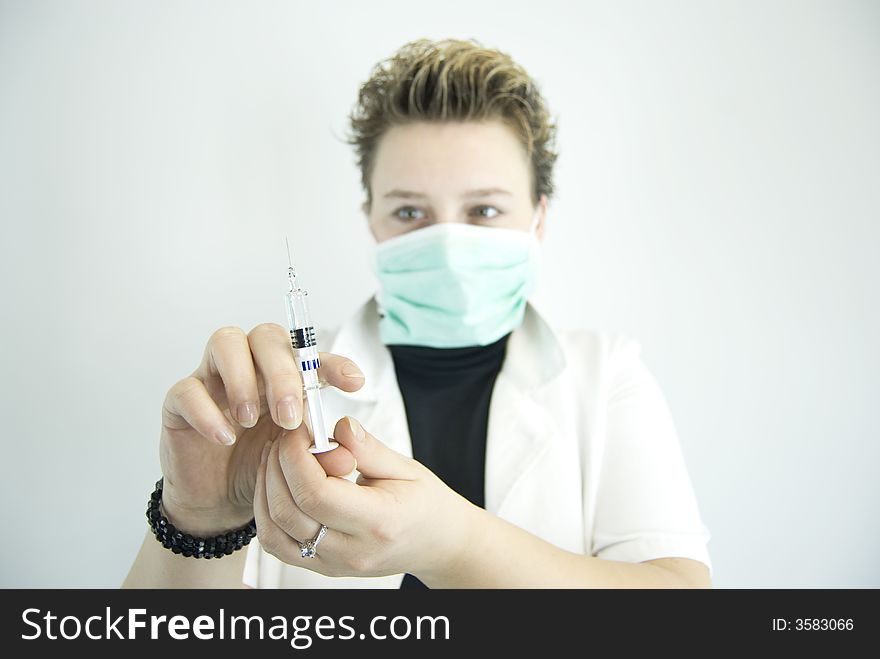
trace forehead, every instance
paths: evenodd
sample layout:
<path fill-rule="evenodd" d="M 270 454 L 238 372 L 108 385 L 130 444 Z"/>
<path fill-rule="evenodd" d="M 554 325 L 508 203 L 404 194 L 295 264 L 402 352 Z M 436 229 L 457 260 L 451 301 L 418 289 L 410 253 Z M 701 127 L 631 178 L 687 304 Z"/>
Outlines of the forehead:
<path fill-rule="evenodd" d="M 373 191 L 378 197 L 395 187 L 421 191 L 431 194 L 456 194 L 463 190 L 498 186 L 505 187 L 518 195 L 527 194 L 529 182 L 529 165 L 526 152 L 513 130 L 498 119 L 484 122 L 417 122 L 394 126 L 385 133 L 378 146 L 372 177 Z"/>

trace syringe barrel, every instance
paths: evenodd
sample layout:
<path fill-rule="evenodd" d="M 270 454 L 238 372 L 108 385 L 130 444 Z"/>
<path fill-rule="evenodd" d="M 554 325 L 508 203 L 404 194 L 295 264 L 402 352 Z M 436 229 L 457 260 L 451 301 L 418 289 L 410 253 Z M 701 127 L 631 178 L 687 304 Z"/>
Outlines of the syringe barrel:
<path fill-rule="evenodd" d="M 306 296 L 308 295 L 306 291 L 298 290 L 288 291 L 285 295 L 286 306 L 289 326 L 291 330 L 308 328 L 312 327 L 310 316 L 307 305 Z"/>
<path fill-rule="evenodd" d="M 303 381 L 313 436 L 317 448 L 322 451 L 329 449 L 329 437 L 323 412 L 317 368 L 321 367 L 314 329 L 311 323 L 305 298 L 307 292 L 299 290 L 286 292 L 285 297 L 291 345 L 296 357 Z"/>

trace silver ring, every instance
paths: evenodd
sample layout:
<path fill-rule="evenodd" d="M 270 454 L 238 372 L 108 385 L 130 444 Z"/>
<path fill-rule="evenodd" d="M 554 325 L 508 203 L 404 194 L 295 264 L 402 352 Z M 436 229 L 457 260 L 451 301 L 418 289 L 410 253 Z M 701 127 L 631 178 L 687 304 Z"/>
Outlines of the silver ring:
<path fill-rule="evenodd" d="M 322 524 L 316 536 L 311 540 L 304 542 L 299 542 L 302 558 L 314 558 L 317 554 L 317 547 L 319 543 L 323 538 L 327 531 L 327 527 Z"/>

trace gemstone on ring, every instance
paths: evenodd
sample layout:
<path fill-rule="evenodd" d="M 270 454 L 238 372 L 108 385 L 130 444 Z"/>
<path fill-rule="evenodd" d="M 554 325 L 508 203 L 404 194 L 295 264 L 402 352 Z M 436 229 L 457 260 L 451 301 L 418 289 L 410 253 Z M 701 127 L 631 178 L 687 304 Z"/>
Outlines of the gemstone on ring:
<path fill-rule="evenodd" d="M 316 556 L 318 543 L 322 540 L 327 531 L 327 527 L 322 524 L 314 539 L 304 542 L 300 542 L 301 556 L 303 558 L 312 558 Z"/>

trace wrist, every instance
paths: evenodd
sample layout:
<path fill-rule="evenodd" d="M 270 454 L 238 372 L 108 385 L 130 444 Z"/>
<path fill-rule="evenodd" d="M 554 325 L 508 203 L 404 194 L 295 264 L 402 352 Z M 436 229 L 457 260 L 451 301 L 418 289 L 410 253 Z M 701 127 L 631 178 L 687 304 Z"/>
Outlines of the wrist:
<path fill-rule="evenodd" d="M 447 524 L 439 526 L 442 536 L 435 546 L 443 548 L 438 560 L 415 575 L 430 588 L 458 588 L 462 582 L 467 582 L 468 567 L 474 556 L 476 547 L 483 544 L 483 538 L 488 527 L 487 520 L 491 515 L 463 497 L 456 495 L 459 505 L 450 507 L 452 513 Z"/>
<path fill-rule="evenodd" d="M 211 536 L 221 534 L 241 527 L 248 523 L 254 516 L 252 507 L 243 508 L 225 507 L 220 508 L 206 507 L 195 507 L 184 505 L 175 500 L 174 496 L 166 490 L 162 492 L 161 505 L 162 511 L 170 523 L 183 532 L 196 536 Z"/>
<path fill-rule="evenodd" d="M 240 528 L 228 528 L 233 518 L 225 515 L 218 517 L 211 511 L 201 511 L 202 515 L 191 518 L 176 516 L 178 523 L 189 524 L 189 529 L 177 526 L 164 509 L 163 500 L 163 484 L 164 478 L 160 478 L 148 501 L 146 514 L 150 528 L 157 541 L 164 547 L 186 558 L 206 559 L 219 558 L 232 554 L 248 545 L 257 532 L 255 522 L 253 518 Z M 216 529 L 208 535 L 199 528 L 209 528 Z M 217 528 L 224 529 L 218 533 Z M 169 503 L 174 499 L 169 497 Z"/>

